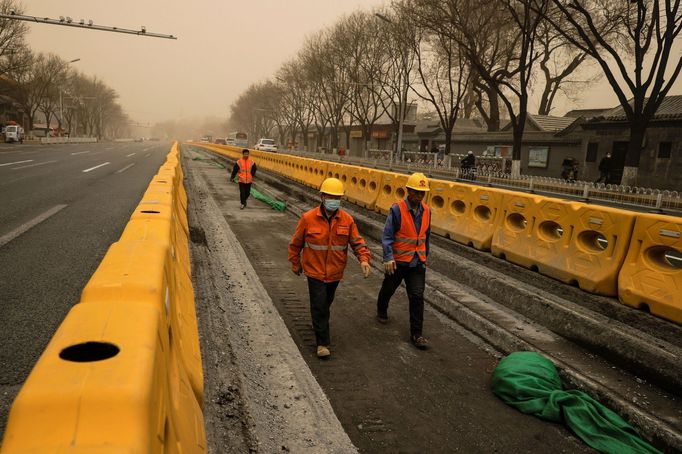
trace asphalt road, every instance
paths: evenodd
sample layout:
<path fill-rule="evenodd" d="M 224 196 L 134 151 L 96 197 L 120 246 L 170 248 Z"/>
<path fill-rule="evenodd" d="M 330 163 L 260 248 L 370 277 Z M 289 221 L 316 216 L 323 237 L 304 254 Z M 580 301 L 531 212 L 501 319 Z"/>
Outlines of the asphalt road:
<path fill-rule="evenodd" d="M 78 302 L 81 291 L 100 262 L 110 245 L 118 239 L 129 217 L 170 149 L 170 143 L 147 142 L 53 145 L 0 145 L 0 438 L 4 431 L 9 407 L 19 389 L 57 328 L 71 307 Z"/>

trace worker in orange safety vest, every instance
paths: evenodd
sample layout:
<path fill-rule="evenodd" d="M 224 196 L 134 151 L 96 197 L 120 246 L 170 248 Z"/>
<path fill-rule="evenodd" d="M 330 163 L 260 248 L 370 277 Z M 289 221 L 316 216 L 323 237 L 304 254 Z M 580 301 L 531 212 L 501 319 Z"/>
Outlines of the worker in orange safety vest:
<path fill-rule="evenodd" d="M 413 344 L 420 349 L 428 348 L 428 340 L 422 335 L 423 323 L 426 262 L 429 251 L 430 229 L 430 208 L 422 201 L 430 189 L 427 177 L 421 173 L 415 173 L 409 177 L 406 185 L 408 197 L 392 205 L 387 217 L 382 238 L 385 277 L 378 296 L 377 307 L 377 321 L 383 324 L 388 323 L 388 308 L 390 299 L 404 279 L 409 302 L 410 326 L 410 337 Z"/>
<path fill-rule="evenodd" d="M 231 174 L 230 181 L 234 181 L 236 175 L 238 177 L 238 181 L 240 193 L 240 209 L 244 209 L 247 204 L 247 200 L 250 194 L 251 185 L 256 174 L 257 168 L 255 162 L 249 159 L 249 149 L 242 149 L 242 157 L 235 164 Z"/>
<path fill-rule="evenodd" d="M 347 263 L 347 252 L 349 245 L 359 261 L 365 278 L 369 277 L 371 253 L 360 234 L 352 216 L 340 208 L 341 198 L 344 194 L 343 182 L 335 178 L 327 178 L 320 187 L 321 205 L 303 214 L 297 226 L 288 248 L 292 271 L 299 276 L 303 272 L 307 277 L 310 300 L 312 322 L 316 337 L 318 358 L 326 358 L 330 356 L 330 330 L 329 326 L 330 308 Z"/>

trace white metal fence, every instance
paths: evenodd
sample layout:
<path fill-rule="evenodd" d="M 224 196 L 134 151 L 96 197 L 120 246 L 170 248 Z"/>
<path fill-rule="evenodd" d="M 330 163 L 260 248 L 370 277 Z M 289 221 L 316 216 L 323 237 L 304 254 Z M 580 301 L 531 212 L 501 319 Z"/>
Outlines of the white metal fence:
<path fill-rule="evenodd" d="M 456 155 L 440 156 L 436 153 L 403 152 L 402 160 L 392 160 L 392 150 L 368 150 L 366 158 L 339 156 L 335 154 L 295 151 L 287 151 L 286 153 L 307 157 L 408 173 L 419 171 L 426 173 L 431 177 L 454 181 L 462 181 L 496 187 L 592 202 L 624 207 L 659 211 L 678 216 L 682 215 L 682 192 L 676 191 L 579 181 L 569 181 L 557 178 L 522 175 L 515 178 L 511 175 L 511 160 L 499 157 L 476 156 L 477 165 L 475 169 L 464 171 L 460 168 L 460 161 L 464 156 Z"/>
<path fill-rule="evenodd" d="M 44 137 L 39 139 L 42 144 L 55 144 L 78 143 L 95 143 L 98 141 L 97 138 L 92 137 Z"/>

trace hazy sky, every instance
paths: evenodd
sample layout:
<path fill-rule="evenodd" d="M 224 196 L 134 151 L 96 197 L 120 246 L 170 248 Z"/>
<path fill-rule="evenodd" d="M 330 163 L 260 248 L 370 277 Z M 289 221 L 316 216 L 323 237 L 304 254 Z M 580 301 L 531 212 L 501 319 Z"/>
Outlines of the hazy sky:
<path fill-rule="evenodd" d="M 28 42 L 36 50 L 56 53 L 68 60 L 82 59 L 73 65 L 88 74 L 97 75 L 119 92 L 122 105 L 134 120 L 146 123 L 175 118 L 187 118 L 209 116 L 226 116 L 231 103 L 250 83 L 270 77 L 283 62 L 296 54 L 306 36 L 325 26 L 333 24 L 338 17 L 362 7 L 367 8 L 384 4 L 385 0 L 150 0 L 69 0 L 24 0 L 25 14 L 46 17 L 71 16 L 74 20 L 91 19 L 97 24 L 137 29 L 144 24 L 148 31 L 179 36 L 176 41 L 39 24 L 32 24 Z M 618 104 L 607 83 L 603 82 L 585 92 L 581 107 L 608 107 Z M 563 102 L 558 114 L 576 106 Z M 682 81 L 678 81 L 672 92 L 682 93 Z"/>

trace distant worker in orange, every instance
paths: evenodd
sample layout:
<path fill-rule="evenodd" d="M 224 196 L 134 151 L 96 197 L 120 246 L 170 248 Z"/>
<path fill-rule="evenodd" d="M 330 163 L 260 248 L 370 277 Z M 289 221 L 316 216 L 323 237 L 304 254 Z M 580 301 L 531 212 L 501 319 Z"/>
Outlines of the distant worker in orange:
<path fill-rule="evenodd" d="M 307 277 L 312 321 L 317 343 L 317 357 L 322 358 L 330 357 L 330 329 L 329 324 L 330 308 L 347 263 L 347 252 L 349 245 L 359 261 L 365 278 L 370 274 L 370 261 L 371 253 L 360 234 L 352 216 L 340 208 L 341 198 L 344 194 L 343 182 L 335 178 L 327 178 L 320 187 L 321 205 L 303 214 L 298 224 L 288 248 L 292 271 L 299 276 L 303 272 Z"/>
<path fill-rule="evenodd" d="M 385 276 L 377 299 L 377 320 L 383 324 L 388 323 L 388 308 L 390 300 L 396 290 L 404 279 L 409 302 L 410 334 L 412 343 L 419 349 L 427 349 L 428 341 L 423 335 L 424 296 L 426 264 L 429 248 L 431 226 L 430 221 L 430 208 L 422 201 L 430 190 L 428 178 L 423 173 L 413 173 L 406 183 L 407 197 L 399 202 L 392 205 L 387 217 L 382 238 L 383 255 Z"/>
<path fill-rule="evenodd" d="M 238 174 L 238 179 L 240 194 L 240 209 L 244 209 L 247 204 L 247 199 L 249 198 L 250 194 L 251 185 L 256 174 L 257 168 L 255 162 L 249 159 L 249 149 L 242 149 L 242 157 L 235 164 L 231 174 L 230 181 L 233 181 Z"/>

